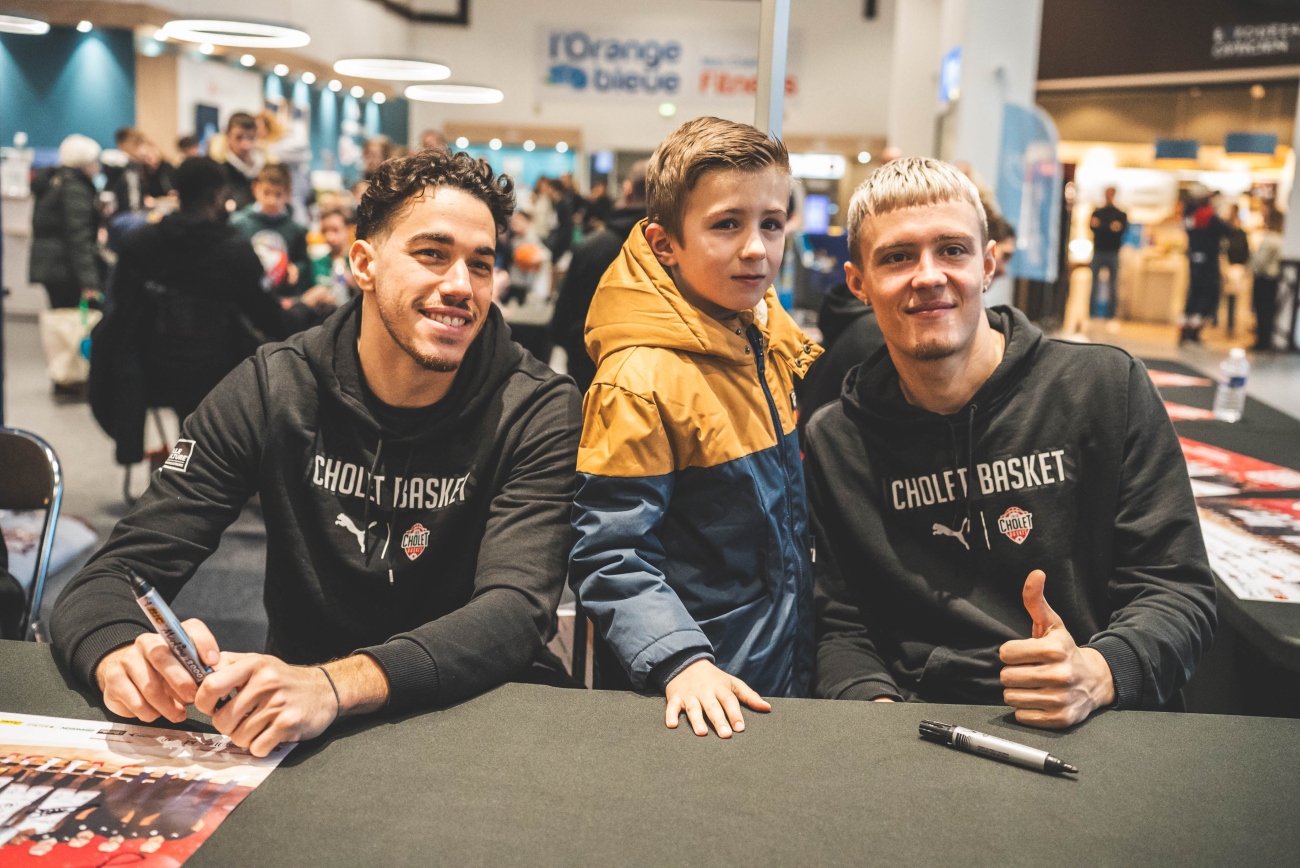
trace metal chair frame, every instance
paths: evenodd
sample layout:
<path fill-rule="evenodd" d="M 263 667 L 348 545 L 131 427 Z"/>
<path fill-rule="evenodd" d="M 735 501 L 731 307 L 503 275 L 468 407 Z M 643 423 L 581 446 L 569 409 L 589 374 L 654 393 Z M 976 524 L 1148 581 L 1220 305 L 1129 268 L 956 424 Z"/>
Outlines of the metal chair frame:
<path fill-rule="evenodd" d="M 55 530 L 60 512 L 64 486 L 60 461 L 51 446 L 41 437 L 25 430 L 0 426 L 0 434 L 20 437 L 32 442 L 44 453 L 50 473 L 50 486 L 45 505 L 45 520 L 43 525 L 35 571 L 27 595 L 27 607 L 20 625 L 21 633 L 29 641 L 39 641 L 40 631 L 39 614 L 51 558 Z"/>

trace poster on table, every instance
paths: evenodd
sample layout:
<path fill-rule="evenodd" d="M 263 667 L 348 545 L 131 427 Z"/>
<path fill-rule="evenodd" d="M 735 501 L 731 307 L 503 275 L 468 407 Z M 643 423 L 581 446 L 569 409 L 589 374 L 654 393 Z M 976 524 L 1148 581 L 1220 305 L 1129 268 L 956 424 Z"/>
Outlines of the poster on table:
<path fill-rule="evenodd" d="M 0 866 L 55 868 L 128 864 L 145 868 L 173 868 L 184 863 L 240 803 L 277 767 L 294 745 L 281 745 L 266 758 L 257 758 L 230 743 L 226 736 L 119 724 L 0 712 Z"/>
<path fill-rule="evenodd" d="M 1171 401 L 1165 400 L 1164 405 L 1171 421 L 1209 421 L 1215 419 L 1214 413 L 1209 409 L 1199 408 Z"/>
<path fill-rule="evenodd" d="M 1227 498 L 1201 501 L 1197 504 L 1211 568 L 1239 599 L 1294 603 L 1300 603 L 1300 501 L 1287 498 Z"/>
<path fill-rule="evenodd" d="M 1148 369 L 1148 374 L 1153 384 L 1158 387 L 1206 387 L 1214 385 L 1213 380 L 1203 377 L 1153 369 Z"/>
<path fill-rule="evenodd" d="M 1179 437 L 1191 480 L 1194 497 L 1219 497 L 1258 492 L 1300 491 L 1300 471 L 1270 463 L 1216 447 L 1184 437 Z"/>

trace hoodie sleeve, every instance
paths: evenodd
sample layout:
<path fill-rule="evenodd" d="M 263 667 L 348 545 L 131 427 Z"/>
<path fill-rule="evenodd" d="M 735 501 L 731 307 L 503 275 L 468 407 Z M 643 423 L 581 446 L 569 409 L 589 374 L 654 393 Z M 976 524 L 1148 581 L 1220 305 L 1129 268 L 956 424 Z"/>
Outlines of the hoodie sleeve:
<path fill-rule="evenodd" d="M 848 514 L 831 499 L 832 487 L 826 484 L 825 473 L 817 457 L 818 438 L 811 430 L 805 444 L 805 469 L 814 552 L 814 603 L 816 619 L 817 651 L 814 697 L 830 699 L 869 700 L 884 696 L 901 701 L 903 697 L 871 638 L 866 616 L 847 583 L 839 561 L 836 545 L 848 539 L 851 534 L 842 526 L 842 517 Z M 864 508 L 865 500 L 854 503 L 855 512 Z"/>
<path fill-rule="evenodd" d="M 528 416 L 516 423 L 522 435 L 509 455 L 508 479 L 491 502 L 490 515 L 480 544 L 473 596 L 466 606 L 379 645 L 361 649 L 382 667 L 390 683 L 389 710 L 451 705 L 521 675 L 536 658 L 553 631 L 553 623 L 563 586 L 571 535 L 568 523 L 575 485 L 574 465 L 580 427 L 580 396 L 568 379 L 560 380 L 534 403 Z"/>
<path fill-rule="evenodd" d="M 1111 669 L 1119 708 L 1161 710 L 1190 679 L 1216 628 L 1215 589 L 1181 447 L 1164 407 L 1140 360 L 1130 360 L 1128 414 L 1115 531 L 1115 565 L 1108 587 L 1113 613 L 1108 627 L 1088 643 L 1102 654 Z"/>
<path fill-rule="evenodd" d="M 255 362 L 250 358 L 228 375 L 184 422 L 177 447 L 190 446 L 188 458 L 177 452 L 154 474 L 150 486 L 129 513 L 116 525 L 109 539 L 61 593 L 53 609 L 50 626 L 55 654 L 86 686 L 96 687 L 95 670 L 104 656 L 151 629 L 123 576 L 127 567 L 135 569 L 170 602 L 217 546 L 223 533 L 256 490 L 265 421 Z"/>
<path fill-rule="evenodd" d="M 583 608 L 628 673 L 634 687 L 662 689 L 685 665 L 700 659 L 713 659 L 711 643 L 667 582 L 662 567 L 666 555 L 659 535 L 674 488 L 673 452 L 655 402 L 617 386 L 598 382 L 590 389 L 584 404 L 584 423 L 579 458 L 579 484 L 572 514 L 576 540 L 570 560 L 570 580 Z"/>

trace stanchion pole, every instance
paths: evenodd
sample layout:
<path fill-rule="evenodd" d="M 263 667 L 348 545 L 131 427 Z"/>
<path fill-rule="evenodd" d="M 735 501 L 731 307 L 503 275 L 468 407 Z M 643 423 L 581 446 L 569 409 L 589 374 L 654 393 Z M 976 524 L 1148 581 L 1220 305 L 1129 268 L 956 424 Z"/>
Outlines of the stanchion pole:
<path fill-rule="evenodd" d="M 762 0 L 761 5 L 760 35 L 757 88 L 754 125 L 772 138 L 781 138 L 782 131 L 789 34 L 790 0 Z"/>

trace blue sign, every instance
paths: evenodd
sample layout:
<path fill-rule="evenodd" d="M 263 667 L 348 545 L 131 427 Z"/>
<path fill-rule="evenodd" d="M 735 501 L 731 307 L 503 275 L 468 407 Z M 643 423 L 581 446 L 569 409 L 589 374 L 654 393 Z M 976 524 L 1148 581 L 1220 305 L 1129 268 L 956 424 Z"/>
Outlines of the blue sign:
<path fill-rule="evenodd" d="M 575 95 L 598 94 L 621 95 L 673 96 L 681 93 L 683 81 L 682 67 L 683 47 L 677 40 L 596 37 L 583 30 L 551 30 L 546 35 L 544 84 L 556 90 L 569 91 Z"/>
<path fill-rule="evenodd" d="M 946 53 L 942 59 L 939 78 L 939 100 L 941 105 L 946 106 L 960 97 L 960 89 L 962 50 L 960 46 L 955 46 Z"/>
<path fill-rule="evenodd" d="M 1159 160 L 1163 159 L 1194 160 L 1198 159 L 1199 141 L 1192 139 L 1157 139 L 1155 143 L 1155 158 Z"/>
<path fill-rule="evenodd" d="M 1046 282 L 1056 281 L 1058 269 L 1063 171 L 1057 154 L 1058 136 L 1052 119 L 1041 109 L 1005 104 L 997 186 L 997 200 L 1003 216 L 1017 231 L 1016 251 L 1007 270 L 1014 277 Z"/>
<path fill-rule="evenodd" d="M 1272 156 L 1276 151 L 1278 144 L 1278 136 L 1274 134 L 1244 133 L 1227 133 L 1225 137 L 1224 144 L 1225 152 L 1229 154 L 1254 154 Z"/>

